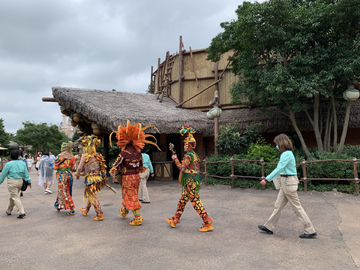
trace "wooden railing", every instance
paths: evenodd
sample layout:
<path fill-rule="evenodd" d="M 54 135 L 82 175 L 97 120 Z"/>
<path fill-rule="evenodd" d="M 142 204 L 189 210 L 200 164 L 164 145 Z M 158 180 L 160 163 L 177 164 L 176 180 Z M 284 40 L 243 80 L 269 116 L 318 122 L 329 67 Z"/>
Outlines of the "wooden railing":
<path fill-rule="evenodd" d="M 357 172 L 357 164 L 360 163 L 360 160 L 355 158 L 349 160 L 343 159 L 315 160 L 317 161 L 306 161 L 305 159 L 300 163 L 296 164 L 296 166 L 302 166 L 303 177 L 299 181 L 304 182 L 304 191 L 307 192 L 307 185 L 308 181 L 314 180 L 335 181 L 350 181 L 354 182 L 356 194 L 359 195 L 359 180 Z M 236 187 L 235 186 L 235 179 L 238 178 L 257 179 L 261 180 L 265 178 L 265 165 L 277 165 L 277 163 L 265 162 L 263 158 L 259 160 L 235 159 L 231 157 L 229 161 L 219 161 L 209 162 L 205 159 L 203 160 L 204 168 L 205 184 L 207 184 L 208 177 L 211 177 L 223 179 L 232 179 L 232 188 Z M 354 178 L 307 178 L 307 173 L 306 168 L 309 164 L 313 163 L 328 162 L 333 162 L 331 161 L 344 162 L 349 162 L 353 163 Z M 235 162 L 258 162 L 261 166 L 261 171 L 262 177 L 236 175 L 234 174 L 235 170 L 234 165 Z M 207 175 L 207 164 L 218 164 L 220 163 L 231 163 L 231 175 L 227 177 L 214 175 Z M 264 185 L 261 189 L 265 189 Z"/>

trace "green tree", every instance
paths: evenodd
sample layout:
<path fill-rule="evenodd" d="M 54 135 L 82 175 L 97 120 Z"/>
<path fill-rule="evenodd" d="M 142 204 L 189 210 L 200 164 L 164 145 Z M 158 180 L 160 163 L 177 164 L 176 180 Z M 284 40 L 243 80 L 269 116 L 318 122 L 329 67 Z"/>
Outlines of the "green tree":
<path fill-rule="evenodd" d="M 288 116 L 300 140 L 305 154 L 310 155 L 295 117 L 295 113 L 305 113 L 313 128 L 319 151 L 330 151 L 330 137 L 332 122 L 334 130 L 334 143 L 337 142 L 337 131 L 336 102 L 341 101 L 341 94 L 354 80 L 360 73 L 360 2 L 356 0 L 273 0 L 263 3 L 257 3 L 243 2 L 236 11 L 238 19 L 220 24 L 225 31 L 217 35 L 212 41 L 208 51 L 208 59 L 218 61 L 221 54 L 233 49 L 234 53 L 230 58 L 233 73 L 241 78 L 239 82 L 234 84 L 230 91 L 234 102 L 241 102 L 247 98 L 249 105 L 261 104 L 264 109 L 275 106 Z M 346 131 L 342 136 L 339 151 L 343 147 Z M 325 113 L 321 111 L 321 103 L 328 109 Z M 347 130 L 348 113 L 343 128 Z M 350 101 L 346 108 L 350 111 Z M 335 143 L 334 148 L 336 152 L 337 147 Z"/>
<path fill-rule="evenodd" d="M 42 151 L 51 151 L 55 155 L 61 152 L 61 143 L 69 140 L 64 133 L 59 131 L 58 127 L 55 125 L 50 125 L 46 123 L 37 124 L 27 121 L 22 123 L 24 127 L 18 130 L 15 137 L 15 141 L 21 144 L 32 145 L 37 151 L 41 150 Z"/>
<path fill-rule="evenodd" d="M 5 131 L 4 120 L 3 118 L 0 118 L 0 146 L 7 148 L 6 147 L 8 146 L 10 139 L 10 134 L 9 134 Z"/>

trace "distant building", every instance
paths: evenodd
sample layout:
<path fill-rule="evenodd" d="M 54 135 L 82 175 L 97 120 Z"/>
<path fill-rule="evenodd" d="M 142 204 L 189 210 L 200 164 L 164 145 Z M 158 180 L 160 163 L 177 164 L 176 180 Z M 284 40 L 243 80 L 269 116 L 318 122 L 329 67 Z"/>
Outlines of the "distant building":
<path fill-rule="evenodd" d="M 59 127 L 59 131 L 65 133 L 68 138 L 71 139 L 76 129 L 71 125 L 71 119 L 66 116 L 67 115 L 62 115 L 63 120 L 61 121 Z"/>

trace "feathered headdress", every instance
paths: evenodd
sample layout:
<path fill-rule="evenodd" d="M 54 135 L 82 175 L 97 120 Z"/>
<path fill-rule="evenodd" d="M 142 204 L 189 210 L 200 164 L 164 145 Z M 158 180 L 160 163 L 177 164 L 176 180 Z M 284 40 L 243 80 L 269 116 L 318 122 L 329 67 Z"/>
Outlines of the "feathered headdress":
<path fill-rule="evenodd" d="M 161 150 L 156 143 L 156 139 L 153 135 L 149 134 L 145 134 L 144 131 L 148 128 L 153 127 L 158 131 L 153 125 L 149 125 L 145 127 L 144 127 L 139 123 L 132 125 L 130 124 L 130 120 L 127 120 L 127 122 L 126 126 L 121 126 L 123 125 L 118 126 L 118 127 L 117 131 L 113 131 L 110 135 L 110 146 L 112 146 L 111 141 L 111 137 L 114 132 L 118 141 L 116 144 L 121 148 L 122 152 L 130 142 L 138 152 L 141 152 L 141 149 L 144 147 L 145 143 L 151 144 L 155 146 L 161 151 Z M 155 143 L 151 141 L 145 139 L 149 137 L 153 138 L 155 139 Z"/>
<path fill-rule="evenodd" d="M 186 133 L 187 135 L 187 136 L 184 140 L 185 144 L 187 148 L 193 148 L 193 146 L 188 147 L 190 142 L 196 144 L 196 141 L 194 137 L 193 136 L 194 133 L 196 132 L 195 129 L 192 128 L 186 125 L 184 125 L 179 132 L 183 137 Z"/>
<path fill-rule="evenodd" d="M 85 136 L 83 140 L 82 141 L 82 145 L 85 146 L 87 155 L 88 154 L 91 154 L 95 152 L 96 152 L 96 146 L 98 146 L 101 142 L 101 141 L 97 136 L 93 135 L 88 135 L 90 136 Z"/>

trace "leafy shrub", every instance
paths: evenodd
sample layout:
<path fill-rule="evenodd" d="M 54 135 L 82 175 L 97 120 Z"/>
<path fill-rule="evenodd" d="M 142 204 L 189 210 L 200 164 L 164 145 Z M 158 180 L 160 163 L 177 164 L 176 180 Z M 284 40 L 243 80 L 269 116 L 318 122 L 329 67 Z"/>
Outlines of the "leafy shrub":
<path fill-rule="evenodd" d="M 239 131 L 239 126 L 237 120 L 232 124 L 228 124 L 224 126 L 220 126 L 219 131 L 219 136 L 216 142 L 216 145 L 221 153 L 231 153 L 229 154 L 240 152 L 244 152 L 248 148 L 250 144 L 260 136 L 261 126 L 263 126 L 259 123 L 247 126 L 246 130 L 241 134 Z"/>
<path fill-rule="evenodd" d="M 346 162 L 332 161 L 330 162 L 313 163 L 307 165 L 307 178 L 353 178 L 353 166 L 351 162 Z M 240 159 L 259 160 L 262 156 L 267 162 L 278 163 L 280 154 L 276 153 L 274 157 L 274 147 L 264 144 L 260 139 L 257 143 L 251 144 L 247 152 L 233 155 L 233 159 Z M 355 190 L 354 182 L 348 181 L 333 181 L 313 180 L 308 183 L 308 190 L 313 190 L 321 192 L 327 191 L 331 191 L 335 188 L 340 192 L 354 194 Z M 306 161 L 318 160 L 337 159 L 352 159 L 353 156 L 360 158 L 357 154 L 360 148 L 360 146 L 345 146 L 343 153 L 325 152 L 320 152 L 316 149 L 310 149 L 311 156 Z M 261 177 L 261 165 L 255 162 L 238 161 L 234 163 L 235 175 L 251 176 Z M 231 176 L 231 164 L 230 163 L 211 164 L 207 164 L 208 174 L 227 177 Z M 262 188 L 259 184 L 259 180 L 239 178 L 235 179 L 235 187 L 246 188 Z M 208 177 L 208 184 L 215 184 L 232 185 L 232 179 L 221 179 Z M 229 161 L 232 155 L 214 155 L 207 159 L 209 161 Z M 294 154 L 297 165 L 306 157 L 301 150 L 294 149 Z M 277 165 L 265 164 L 265 176 L 269 174 L 275 169 Z M 297 168 L 299 178 L 303 178 L 302 171 L 302 167 L 300 164 Z M 304 185 L 302 181 L 299 185 L 299 190 L 304 190 Z M 274 188 L 272 183 L 268 183 L 265 188 Z"/>
<path fill-rule="evenodd" d="M 259 160 L 263 158 L 265 162 L 270 162 L 275 159 L 278 155 L 278 150 L 274 147 L 269 144 L 266 144 L 265 140 L 262 137 L 258 139 L 256 143 L 251 143 L 247 151 L 247 155 L 246 156 L 247 159 Z"/>

